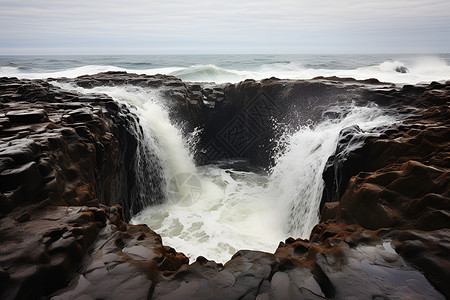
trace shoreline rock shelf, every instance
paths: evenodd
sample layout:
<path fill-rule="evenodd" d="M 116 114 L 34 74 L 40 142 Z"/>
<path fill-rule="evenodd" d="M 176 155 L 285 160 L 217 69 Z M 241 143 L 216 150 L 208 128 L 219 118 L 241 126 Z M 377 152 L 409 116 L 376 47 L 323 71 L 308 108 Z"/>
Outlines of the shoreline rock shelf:
<path fill-rule="evenodd" d="M 87 295 L 92 298 L 173 299 L 184 297 L 207 299 L 218 296 L 224 299 L 263 299 L 386 298 L 443 299 L 450 297 L 450 167 L 450 82 L 399 88 L 373 80 L 363 81 L 334 78 L 318 78 L 308 81 L 269 79 L 258 81 L 249 80 L 236 84 L 185 83 L 175 77 L 160 75 L 152 76 L 110 72 L 70 79 L 26 80 L 0 77 L 0 299 L 31 299 L 35 298 L 74 299 Z M 186 256 L 163 244 L 160 236 L 145 225 L 131 225 L 125 222 L 143 206 L 132 197 L 136 146 L 140 143 L 130 128 L 138 124 L 136 115 L 127 107 L 104 95 L 73 93 L 52 86 L 51 81 L 70 82 L 85 88 L 100 86 L 130 85 L 160 89 L 167 100 L 173 120 L 184 123 L 186 133 L 199 126 L 203 128 L 199 146 L 204 154 L 196 157 L 197 163 L 207 163 L 216 159 L 236 157 L 251 158 L 253 163 L 265 167 L 271 166 L 272 141 L 279 133 L 270 126 L 273 116 L 280 122 L 318 120 L 327 104 L 354 102 L 361 104 L 372 102 L 407 116 L 401 125 L 389 129 L 379 136 L 365 138 L 360 146 L 344 156 L 337 151 L 329 160 L 324 171 L 325 188 L 320 223 L 315 226 L 308 240 L 289 238 L 280 244 L 275 253 L 240 250 L 224 266 L 200 257 L 190 265 Z M 241 125 L 244 144 L 227 139 L 227 131 Z M 341 132 L 340 144 L 345 145 L 351 135 L 358 134 L 358 127 Z"/>
<path fill-rule="evenodd" d="M 129 284 L 135 280 L 139 284 L 148 285 L 147 294 L 152 281 L 156 281 L 158 271 L 175 270 L 188 261 L 186 257 L 163 245 L 160 236 L 145 226 L 133 226 L 123 222 L 130 210 L 124 214 L 122 207 L 132 207 L 127 202 L 132 186 L 128 178 L 133 176 L 133 153 L 137 144 L 128 127 L 130 120 L 135 117 L 126 107 L 121 107 L 110 98 L 99 95 L 89 97 L 62 91 L 45 82 L 2 78 L 0 82 L 0 110 L 2 121 L 0 132 L 0 242 L 0 297 L 7 299 L 31 299 L 50 294 L 63 287 L 81 264 L 89 266 L 85 259 L 96 255 L 96 246 L 102 248 L 99 255 L 107 257 L 104 268 L 120 265 Z M 133 247 L 137 240 L 148 248 L 144 257 L 123 254 L 125 248 Z M 109 277 L 98 276 L 108 284 L 113 285 Z M 113 290 L 111 286 L 101 293 Z M 123 206 L 113 206 L 116 202 Z M 113 259 L 114 252 L 118 257 Z"/>

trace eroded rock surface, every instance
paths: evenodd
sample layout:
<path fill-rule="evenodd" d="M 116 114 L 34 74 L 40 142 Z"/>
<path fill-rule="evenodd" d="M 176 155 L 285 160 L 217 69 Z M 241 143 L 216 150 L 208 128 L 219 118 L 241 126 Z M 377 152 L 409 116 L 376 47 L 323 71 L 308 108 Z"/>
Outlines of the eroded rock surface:
<path fill-rule="evenodd" d="M 257 165 L 266 159 L 274 131 L 251 132 L 251 116 L 262 116 L 257 124 L 266 124 L 272 115 L 280 121 L 292 118 L 295 112 L 312 110 L 308 118 L 320 117 L 325 106 L 333 102 L 355 101 L 361 103 L 373 102 L 405 115 L 404 123 L 377 136 L 360 138 L 360 128 L 344 129 L 337 150 L 324 171 L 326 187 L 322 205 L 321 219 L 307 240 L 289 238 L 280 244 L 275 253 L 240 250 L 224 266 L 200 257 L 189 266 L 187 257 L 162 243 L 160 236 L 146 226 L 126 224 L 131 214 L 143 208 L 130 196 L 135 188 L 133 162 L 138 140 L 131 130 L 137 119 L 130 110 L 103 95 L 83 95 L 65 91 L 39 80 L 0 79 L 0 297 L 7 299 L 29 299 L 43 297 L 58 299 L 183 299 L 188 298 L 203 299 L 443 299 L 450 297 L 448 282 L 450 278 L 450 135 L 449 117 L 450 83 L 435 83 L 425 86 L 405 86 L 401 89 L 371 80 L 360 82 L 351 79 L 319 78 L 312 81 L 297 81 L 272 79 L 221 85 L 188 83 L 171 76 L 152 76 L 112 72 L 59 80 L 88 88 L 97 86 L 130 85 L 146 88 L 158 88 L 172 105 L 171 118 L 188 121 L 185 130 L 205 125 L 202 143 L 205 164 L 212 159 L 246 155 L 255 149 Z M 246 142 L 254 134 L 259 137 L 243 148 L 227 139 L 227 131 L 234 122 L 237 128 L 244 123 L 242 137 Z M 344 155 L 341 150 L 356 139 L 359 146 Z M 296 118 L 300 120 L 305 116 L 298 112 Z"/>
<path fill-rule="evenodd" d="M 125 106 L 120 106 L 110 98 L 102 95 L 84 95 L 63 91 L 43 81 L 18 80 L 13 78 L 0 78 L 0 85 L 0 243 L 0 299 L 34 299 L 49 295 L 66 286 L 71 278 L 76 275 L 105 288 L 89 288 L 85 282 L 81 285 L 88 291 L 97 290 L 101 299 L 109 291 L 118 296 L 134 292 L 136 296 L 148 295 L 160 271 L 173 271 L 189 260 L 169 247 L 162 246 L 161 237 L 145 226 L 134 226 L 124 223 L 125 218 L 129 219 L 130 211 L 136 207 L 129 203 L 135 183 L 130 179 L 134 177 L 133 161 L 138 143 L 130 130 L 136 125 L 135 116 Z M 112 206 L 117 203 L 121 204 L 126 208 L 125 217 L 121 206 Z"/>
<path fill-rule="evenodd" d="M 423 271 L 432 284 L 448 297 L 450 293 L 448 284 L 450 255 L 450 171 L 449 167 L 450 151 L 450 85 L 434 83 L 425 88 L 404 87 L 403 90 L 418 93 L 416 97 L 403 99 L 399 104 L 407 104 L 417 109 L 414 114 L 405 120 L 402 125 L 386 132 L 381 137 L 368 137 L 360 149 L 357 149 L 338 165 L 335 171 L 340 174 L 346 188 L 341 191 L 342 195 L 339 202 L 325 203 L 321 221 L 327 224 L 357 224 L 369 230 L 375 230 L 383 228 L 387 231 L 386 235 L 392 238 L 395 250 L 414 266 Z"/>

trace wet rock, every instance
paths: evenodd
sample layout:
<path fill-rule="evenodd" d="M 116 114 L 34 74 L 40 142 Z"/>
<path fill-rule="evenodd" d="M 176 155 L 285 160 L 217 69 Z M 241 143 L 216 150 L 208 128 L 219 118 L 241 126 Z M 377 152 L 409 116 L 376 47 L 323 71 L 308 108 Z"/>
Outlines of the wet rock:
<path fill-rule="evenodd" d="M 325 204 L 322 213 L 320 230 L 312 233 L 312 240 L 322 241 L 324 232 L 331 226 L 338 229 L 349 224 L 358 224 L 368 229 L 379 230 L 379 234 L 384 235 L 387 231 L 389 237 L 395 240 L 395 249 L 404 259 L 424 272 L 425 276 L 435 288 L 448 297 L 449 291 L 441 279 L 449 276 L 444 269 L 448 260 L 446 250 L 448 242 L 449 218 L 450 207 L 449 203 L 448 138 L 450 132 L 448 120 L 448 110 L 441 105 L 446 97 L 434 91 L 432 85 L 426 87 L 403 87 L 404 104 L 421 107 L 397 128 L 386 132 L 381 137 L 368 137 L 361 147 L 349 153 L 346 160 L 340 166 L 348 175 L 348 182 L 344 185 L 346 189 L 339 202 Z M 349 236 L 343 239 L 350 246 L 360 245 L 362 241 Z M 369 267 L 369 272 L 380 273 L 381 269 Z M 344 230 L 329 239 L 341 235 L 345 236 Z"/>
<path fill-rule="evenodd" d="M 325 182 L 325 187 L 324 189 L 320 207 L 320 212 L 326 202 L 337 202 L 343 195 L 349 180 L 355 173 L 354 169 L 357 169 L 357 166 L 351 165 L 357 163 L 356 159 L 348 160 L 349 154 L 357 148 L 361 147 L 367 135 L 360 129 L 358 125 L 353 125 L 355 126 L 348 127 L 341 130 L 336 148 L 334 154 L 328 159 L 322 176 Z M 342 167 L 345 163 L 345 168 Z"/>
<path fill-rule="evenodd" d="M 6 169 L 14 165 L 14 160 L 12 158 L 8 157 L 0 157 L 0 172 L 1 172 Z"/>
<path fill-rule="evenodd" d="M 2 121 L 5 126 L 11 125 L 0 132 L 0 171 L 2 179 L 1 191 L 6 193 L 2 196 L 3 209 L 10 210 L 16 206 L 29 201 L 51 204 L 79 205 L 100 202 L 106 204 L 114 203 L 116 198 L 111 199 L 112 191 L 111 186 L 117 167 L 118 152 L 123 148 L 119 149 L 118 127 L 125 125 L 112 120 L 120 119 L 121 108 L 111 99 L 101 95 L 83 96 L 61 90 L 42 81 L 8 79 L 2 78 L 0 82 L 0 97 Z M 114 193 L 117 199 L 127 199 L 122 193 Z M 14 93 L 14 102 L 10 101 Z M 66 168 L 74 172 L 65 172 Z"/>
<path fill-rule="evenodd" d="M 448 242 L 449 238 L 449 230 L 445 229 L 427 233 L 421 232 L 413 232 L 409 231 L 403 232 L 399 232 L 395 237 L 395 250 L 418 268 L 424 271 L 427 277 L 433 285 L 447 296 L 450 294 L 450 289 L 447 283 L 449 276 L 450 259 L 449 255 L 450 245 Z"/>
<path fill-rule="evenodd" d="M 90 121 L 94 119 L 94 116 L 91 110 L 87 108 L 79 108 L 68 113 L 74 121 L 75 122 L 86 121 Z"/>
<path fill-rule="evenodd" d="M 27 138 L 17 139 L 10 141 L 0 141 L 0 157 L 4 159 L 4 161 L 11 159 L 15 162 L 20 164 L 21 163 L 26 163 L 32 160 L 35 156 L 38 148 L 34 140 Z"/>
<path fill-rule="evenodd" d="M 0 126 L 2 126 L 2 128 L 7 128 L 11 126 L 11 123 L 9 118 L 2 117 L 1 119 L 0 117 Z"/>
<path fill-rule="evenodd" d="M 49 293 L 62 286 L 70 276 L 72 271 L 80 261 L 90 244 L 86 233 L 90 231 L 95 235 L 98 230 L 96 220 L 89 211 L 81 212 L 80 208 L 67 207 L 51 208 L 44 210 L 34 207 L 26 206 L 12 212 L 7 217 L 0 219 L 0 235 L 3 241 L 0 265 L 9 275 L 8 285 L 4 286 L 3 294 L 9 299 L 20 299 L 38 297 Z M 85 214 L 85 222 L 73 225 L 70 220 Z M 23 211 L 30 214 L 30 218 L 23 218 Z M 65 237 L 66 232 L 71 232 L 71 236 Z"/>
<path fill-rule="evenodd" d="M 380 239 L 375 235 L 359 230 L 346 235 L 354 236 L 354 240 L 363 240 L 365 235 L 365 243 L 359 243 L 359 248 L 350 248 L 338 238 L 333 245 L 307 243 L 301 240 L 292 241 L 278 248 L 274 255 L 270 255 L 255 251 L 240 251 L 228 262 L 223 266 L 202 258 L 189 266 L 185 265 L 170 277 L 163 277 L 156 286 L 153 295 L 154 299 L 175 299 L 188 296 L 198 299 L 206 299 L 219 295 L 227 299 L 285 299 L 289 298 L 302 299 L 325 299 L 330 298 L 345 299 L 355 297 L 373 299 L 380 295 L 394 297 L 429 297 L 444 300 L 444 296 L 434 289 L 423 275 L 414 268 L 407 265 L 393 249 L 389 240 Z M 301 256 L 295 251 L 301 244 L 303 248 Z"/>
<path fill-rule="evenodd" d="M 399 66 L 395 68 L 395 71 L 401 73 L 407 73 L 409 72 L 408 68 L 407 68 L 404 66 Z"/>
<path fill-rule="evenodd" d="M 27 123 L 25 124 L 36 123 L 47 122 L 48 120 L 47 112 L 43 109 L 36 109 L 34 110 L 16 110 L 10 111 L 6 113 L 6 117 L 13 123 Z"/>
<path fill-rule="evenodd" d="M 16 168 L 3 170 L 0 174 L 0 179 L 2 182 L 1 191 L 5 192 L 18 187 L 18 186 L 26 184 L 32 184 L 34 185 L 39 184 L 40 177 L 38 171 L 36 162 L 29 162 Z M 34 183 L 35 179 L 39 182 Z"/>
<path fill-rule="evenodd" d="M 85 260 L 76 275 L 65 289 L 58 291 L 53 298 L 58 299 L 76 298 L 85 295 L 98 298 L 113 297 L 121 297 L 125 295 L 134 299 L 146 299 L 151 297 L 155 284 L 158 280 L 159 269 L 167 274 L 176 270 L 183 264 L 187 263 L 188 259 L 182 254 L 173 251 L 167 252 L 165 247 L 161 244 L 161 237 L 144 225 L 133 226 L 125 223 L 119 219 L 115 219 L 114 224 L 108 220 L 108 224 L 100 231 L 96 240 L 93 244 L 89 258 Z"/>
<path fill-rule="evenodd" d="M 321 119 L 325 108 L 331 103 L 354 101 L 359 104 L 376 103 L 409 116 L 402 125 L 385 131 L 381 136 L 366 137 L 359 148 L 361 130 L 356 127 L 343 129 L 334 157 L 327 164 L 333 176 L 325 180 L 333 192 L 333 201 L 324 204 L 320 223 L 314 227 L 308 240 L 289 238 L 272 254 L 255 251 L 239 251 L 224 266 L 200 257 L 190 266 L 187 257 L 161 242 L 161 237 L 144 225 L 133 226 L 124 222 L 147 203 L 136 203 L 137 183 L 134 167 L 141 128 L 130 109 L 103 95 L 80 95 L 60 90 L 43 81 L 0 79 L 0 176 L 0 237 L 2 244 L 0 259 L 0 297 L 8 299 L 49 298 L 62 299 L 82 297 L 103 298 L 145 298 L 166 299 L 188 297 L 209 299 L 216 297 L 235 299 L 317 299 L 380 298 L 443 299 L 450 296 L 447 282 L 449 277 L 449 198 L 450 138 L 448 101 L 449 83 L 433 83 L 427 86 L 408 86 L 398 89 L 376 80 L 359 81 L 335 78 L 319 78 L 313 81 L 292 81 L 273 78 L 260 81 L 249 80 L 236 84 L 185 84 L 175 77 L 159 75 L 154 76 L 110 72 L 70 79 L 57 79 L 91 88 L 96 86 L 133 85 L 146 88 L 159 88 L 171 111 L 171 119 L 187 122 L 187 132 L 196 126 L 205 126 L 200 145 L 208 156 L 205 162 L 228 157 L 252 157 L 254 164 L 270 165 L 270 140 L 278 134 L 271 126 L 272 117 L 293 127 Z M 48 119 L 14 121 L 7 116 L 21 111 L 32 112 L 43 110 Z M 242 147 L 229 139 L 228 129 L 239 129 L 246 146 Z M 149 168 L 149 177 L 158 185 L 158 172 Z M 339 111 L 328 113 L 327 118 L 340 118 Z M 159 190 L 150 190 L 156 198 Z"/>

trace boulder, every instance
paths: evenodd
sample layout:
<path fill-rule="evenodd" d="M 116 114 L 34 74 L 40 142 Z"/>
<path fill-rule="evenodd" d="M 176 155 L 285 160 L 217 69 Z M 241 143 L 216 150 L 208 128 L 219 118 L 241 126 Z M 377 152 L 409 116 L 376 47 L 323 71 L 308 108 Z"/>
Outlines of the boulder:
<path fill-rule="evenodd" d="M 399 66 L 395 68 L 395 71 L 401 73 L 407 73 L 409 72 L 408 68 L 407 68 L 404 66 Z"/>

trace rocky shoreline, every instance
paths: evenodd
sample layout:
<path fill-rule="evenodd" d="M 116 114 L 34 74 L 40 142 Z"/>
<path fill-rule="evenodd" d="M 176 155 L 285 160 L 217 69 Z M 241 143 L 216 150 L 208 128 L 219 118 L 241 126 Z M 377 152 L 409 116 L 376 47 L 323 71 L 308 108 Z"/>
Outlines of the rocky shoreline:
<path fill-rule="evenodd" d="M 110 72 L 70 79 L 26 80 L 0 77 L 0 297 L 7 299 L 33 299 L 37 298 L 76 299 L 86 295 L 90 298 L 173 299 L 188 297 L 207 299 L 219 295 L 224 299 L 259 299 L 390 298 L 441 299 L 450 297 L 450 199 L 450 82 L 398 88 L 386 83 L 334 78 L 319 78 L 309 81 L 281 80 L 274 78 L 258 81 L 249 80 L 236 84 L 185 83 L 175 77 L 159 75 L 151 76 Z M 281 243 L 274 254 L 241 250 L 224 266 L 200 257 L 190 265 L 187 257 L 162 243 L 160 236 L 144 225 L 131 225 L 125 222 L 146 205 L 132 193 L 135 189 L 134 174 L 135 153 L 139 143 L 136 115 L 127 107 L 104 95 L 82 95 L 55 87 L 51 82 L 70 83 L 86 88 L 121 85 L 160 89 L 167 99 L 172 118 L 183 123 L 186 133 L 199 126 L 203 128 L 196 162 L 203 163 L 226 158 L 243 157 L 262 167 L 270 166 L 274 138 L 279 134 L 270 124 L 274 118 L 281 123 L 294 119 L 302 122 L 320 117 L 327 104 L 336 102 L 377 103 L 407 117 L 401 125 L 387 130 L 380 136 L 366 138 L 360 147 L 344 156 L 338 150 L 329 160 L 323 176 L 326 184 L 322 204 L 321 220 L 312 231 L 309 240 L 290 238 Z M 358 135 L 358 128 L 341 131 L 340 145 L 344 145 Z M 156 203 L 160 193 L 156 187 L 149 192 Z M 152 175 L 158 181 L 157 172 Z"/>

